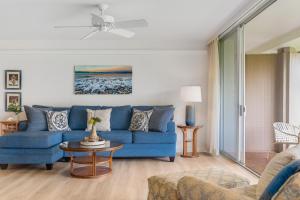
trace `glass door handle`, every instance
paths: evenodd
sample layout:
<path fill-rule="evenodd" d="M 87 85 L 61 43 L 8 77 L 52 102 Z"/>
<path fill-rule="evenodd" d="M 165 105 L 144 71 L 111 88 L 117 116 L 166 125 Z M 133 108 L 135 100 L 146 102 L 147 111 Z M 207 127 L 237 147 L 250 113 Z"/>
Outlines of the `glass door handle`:
<path fill-rule="evenodd" d="M 244 105 L 240 105 L 239 108 L 239 114 L 240 116 L 244 116 L 246 112 L 246 107 Z"/>

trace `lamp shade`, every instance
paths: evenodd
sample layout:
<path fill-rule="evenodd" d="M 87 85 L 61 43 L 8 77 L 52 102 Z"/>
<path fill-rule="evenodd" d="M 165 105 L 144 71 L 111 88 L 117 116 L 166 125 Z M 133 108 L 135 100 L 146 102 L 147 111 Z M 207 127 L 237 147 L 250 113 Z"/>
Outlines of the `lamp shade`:
<path fill-rule="evenodd" d="M 202 102 L 202 100 L 201 87 L 199 86 L 185 86 L 181 87 L 181 99 L 186 102 Z"/>

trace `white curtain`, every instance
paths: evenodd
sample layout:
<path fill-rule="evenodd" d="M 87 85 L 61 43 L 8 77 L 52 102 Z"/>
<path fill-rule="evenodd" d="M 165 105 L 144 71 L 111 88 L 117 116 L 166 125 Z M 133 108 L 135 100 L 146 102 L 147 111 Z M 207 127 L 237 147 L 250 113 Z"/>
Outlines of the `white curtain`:
<path fill-rule="evenodd" d="M 220 77 L 219 56 L 218 39 L 214 39 L 208 46 L 208 65 L 209 69 L 208 90 L 208 121 L 207 134 L 208 132 L 207 139 L 207 146 L 208 152 L 214 155 L 219 155 L 219 146 L 220 114 Z"/>

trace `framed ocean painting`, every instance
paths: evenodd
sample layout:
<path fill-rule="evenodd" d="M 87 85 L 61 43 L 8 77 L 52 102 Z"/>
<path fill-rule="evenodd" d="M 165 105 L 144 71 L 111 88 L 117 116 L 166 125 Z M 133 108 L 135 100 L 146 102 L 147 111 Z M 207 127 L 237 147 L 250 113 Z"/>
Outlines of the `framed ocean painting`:
<path fill-rule="evenodd" d="M 132 94 L 132 66 L 124 65 L 75 65 L 74 68 L 74 93 L 79 95 L 80 94 Z"/>

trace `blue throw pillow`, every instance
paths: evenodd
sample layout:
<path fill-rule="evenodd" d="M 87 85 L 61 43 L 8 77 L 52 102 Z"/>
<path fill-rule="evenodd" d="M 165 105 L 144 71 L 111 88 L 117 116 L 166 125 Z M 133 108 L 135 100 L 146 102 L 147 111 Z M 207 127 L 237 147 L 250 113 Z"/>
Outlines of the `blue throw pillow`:
<path fill-rule="evenodd" d="M 24 106 L 24 108 L 28 122 L 27 125 L 27 131 L 47 131 L 48 129 L 46 116 L 45 111 L 53 110 L 50 108 L 35 108 L 28 106 Z"/>
<path fill-rule="evenodd" d="M 172 105 L 145 105 L 147 106 L 143 105 L 139 105 L 141 106 L 132 106 L 132 109 L 137 109 L 143 111 L 153 110 L 155 108 L 166 109 L 170 108 L 174 108 L 174 106 Z M 171 120 L 173 120 L 174 116 L 172 116 Z"/>
<path fill-rule="evenodd" d="M 272 198 L 278 191 L 287 180 L 292 176 L 298 172 L 300 172 L 300 160 L 296 160 L 287 165 L 282 169 L 278 172 L 278 173 L 272 180 L 267 187 L 263 193 L 260 198 L 260 200 L 271 200 Z"/>
<path fill-rule="evenodd" d="M 153 112 L 150 119 L 149 124 L 149 129 L 150 131 L 167 132 L 168 125 L 169 121 L 173 118 L 175 108 L 173 107 L 166 107 L 164 108 L 154 107 Z"/>
<path fill-rule="evenodd" d="M 38 105 L 34 105 L 31 107 L 35 108 L 48 109 L 55 111 L 63 111 L 67 110 L 69 114 L 70 110 L 70 107 L 56 107 L 50 106 Z"/>
<path fill-rule="evenodd" d="M 131 110 L 131 106 L 127 105 L 123 106 L 112 106 L 114 107 L 104 106 L 100 108 L 103 109 L 112 108 L 111 116 L 110 121 L 111 130 L 128 130 L 130 125 L 132 111 Z"/>

